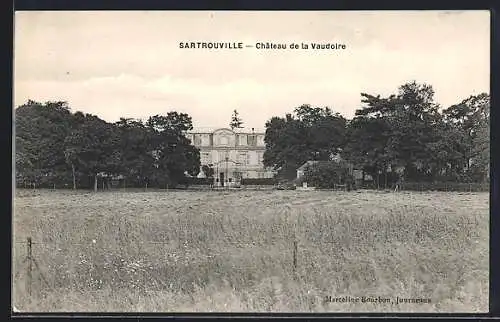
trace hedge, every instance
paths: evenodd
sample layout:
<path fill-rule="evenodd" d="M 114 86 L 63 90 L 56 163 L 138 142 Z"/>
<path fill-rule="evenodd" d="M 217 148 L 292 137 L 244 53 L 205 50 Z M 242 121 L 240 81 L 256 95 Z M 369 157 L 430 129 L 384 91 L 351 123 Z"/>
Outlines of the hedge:
<path fill-rule="evenodd" d="M 406 182 L 402 184 L 402 190 L 413 191 L 445 191 L 468 192 L 486 192 L 490 191 L 490 183 L 469 183 L 447 182 L 438 182 L 434 183 L 428 182 Z"/>
<path fill-rule="evenodd" d="M 278 181 L 274 178 L 244 178 L 241 180 L 241 184 L 244 185 L 274 185 L 278 183 Z"/>
<path fill-rule="evenodd" d="M 189 179 L 188 177 L 187 183 L 190 185 L 209 185 L 213 184 L 214 180 L 214 178 L 204 178 L 190 177 Z"/>

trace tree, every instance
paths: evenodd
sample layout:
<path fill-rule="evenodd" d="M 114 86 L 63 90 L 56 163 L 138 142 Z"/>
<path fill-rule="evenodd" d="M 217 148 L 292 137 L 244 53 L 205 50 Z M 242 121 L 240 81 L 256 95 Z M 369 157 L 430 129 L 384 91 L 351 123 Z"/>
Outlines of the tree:
<path fill-rule="evenodd" d="M 374 178 L 378 178 L 379 173 L 383 173 L 385 178 L 388 165 L 391 161 L 388 152 L 388 148 L 387 144 L 391 133 L 389 124 L 383 117 L 377 117 L 357 116 L 347 125 L 346 143 L 342 153 L 343 158 L 350 161 L 356 168 L 360 168 L 370 175 Z"/>
<path fill-rule="evenodd" d="M 106 122 L 95 116 L 87 113 L 78 125 L 65 140 L 65 148 L 66 159 L 69 160 L 74 167 L 94 178 L 94 191 L 97 191 L 97 181 L 99 173 L 115 173 L 119 172 L 119 152 L 118 148 L 119 136 L 112 124 Z"/>
<path fill-rule="evenodd" d="M 266 130 L 265 137 L 266 149 L 264 153 L 263 161 L 265 166 L 271 166 L 278 171 L 278 176 L 286 178 L 292 178 L 295 174 L 296 169 L 306 161 L 307 157 L 304 152 L 305 148 L 303 139 L 305 136 L 298 120 L 294 119 L 291 115 L 287 115 L 285 119 L 274 117 L 266 123 Z"/>
<path fill-rule="evenodd" d="M 488 121 L 478 123 L 473 134 L 472 142 L 471 157 L 471 165 L 469 169 L 471 173 L 472 180 L 485 183 L 489 179 L 490 165 L 490 123 L 488 119 Z"/>
<path fill-rule="evenodd" d="M 192 145 L 190 141 L 185 135 L 187 131 L 192 129 L 192 123 L 191 118 L 187 114 L 174 112 L 170 112 L 165 116 L 156 115 L 149 118 L 146 125 L 151 132 L 152 138 L 153 154 L 155 158 L 155 180 L 160 184 L 171 185 L 175 185 L 186 182 L 186 174 L 195 176 L 199 173 L 200 163 L 200 157 L 199 150 Z"/>
<path fill-rule="evenodd" d="M 288 113 L 284 118 L 276 117 L 271 118 L 266 124 L 266 132 L 265 136 L 266 150 L 264 154 L 264 164 L 278 170 L 278 176 L 290 179 L 296 176 L 296 169 L 309 160 L 330 160 L 333 156 L 341 151 L 345 138 L 345 131 L 346 121 L 339 113 L 333 113 L 328 107 L 324 108 L 312 107 L 309 105 L 303 105 L 298 107 L 294 111 L 294 115 Z"/>
<path fill-rule="evenodd" d="M 374 172 L 386 172 L 388 168 L 396 168 L 403 167 L 405 178 L 417 180 L 434 176 L 432 165 L 436 164 L 434 157 L 437 144 L 441 138 L 441 133 L 437 130 L 442 118 L 438 111 L 438 105 L 433 102 L 434 91 L 430 85 L 411 82 L 400 86 L 397 93 L 385 98 L 364 93 L 361 94 L 364 106 L 356 111 L 356 116 L 350 126 L 350 136 L 346 149 L 347 158 L 356 163 L 361 164 Z"/>
<path fill-rule="evenodd" d="M 81 185 L 80 179 L 84 177 L 93 181 L 94 190 L 97 190 L 97 182 L 100 175 L 105 180 L 114 175 L 124 175 L 134 185 L 148 184 L 151 180 L 161 186 L 172 185 L 186 181 L 186 176 L 198 175 L 200 164 L 199 152 L 186 137 L 186 132 L 192 129 L 191 117 L 185 113 L 170 112 L 165 116 L 156 115 L 149 118 L 145 125 L 141 120 L 121 118 L 119 122 L 109 123 L 94 115 L 77 112 L 72 114 L 66 102 L 51 102 L 41 103 L 30 100 L 16 109 L 14 123 L 15 127 L 16 183 L 21 184 L 29 182 L 44 186 L 55 183 L 67 185 L 71 182 L 74 189 Z"/>
<path fill-rule="evenodd" d="M 294 109 L 298 119 L 303 125 L 305 137 L 305 144 L 309 150 L 309 160 L 329 160 L 332 156 L 337 154 L 341 151 L 344 144 L 346 128 L 346 120 L 338 113 L 333 113 L 330 108 L 326 107 L 323 109 L 318 107 L 314 108 L 306 104 Z"/>
<path fill-rule="evenodd" d="M 119 137 L 119 161 L 117 165 L 118 171 L 126 177 L 128 183 L 139 186 L 148 185 L 151 177 L 153 176 L 154 164 L 152 137 L 151 133 L 141 120 L 137 120 L 122 118 L 114 124 L 117 129 Z"/>
<path fill-rule="evenodd" d="M 482 181 L 487 180 L 489 171 L 489 139 L 490 117 L 490 97 L 486 92 L 480 94 L 471 96 L 459 103 L 451 106 L 443 111 L 444 120 L 449 128 L 453 129 L 454 136 L 456 137 L 455 145 L 457 154 L 461 155 L 461 160 L 458 164 L 457 170 L 465 170 L 470 180 L 472 180 L 471 176 L 477 181 Z"/>
<path fill-rule="evenodd" d="M 356 111 L 356 117 L 349 122 L 346 146 L 342 154 L 347 159 L 372 174 L 385 173 L 388 168 L 392 173 L 396 169 L 403 168 L 404 179 L 417 181 L 422 180 L 436 181 L 449 180 L 457 181 L 486 180 L 489 166 L 489 96 L 485 93 L 467 98 L 460 103 L 439 112 L 439 106 L 433 101 L 434 91 L 430 85 L 411 82 L 399 87 L 397 94 L 383 98 L 379 95 L 361 94 L 364 106 Z"/>
<path fill-rule="evenodd" d="M 242 125 L 243 123 L 240 117 L 239 118 L 239 114 L 236 109 L 233 112 L 231 119 L 230 126 L 230 127 L 233 131 L 236 128 L 242 128 Z"/>
<path fill-rule="evenodd" d="M 464 181 L 463 172 L 465 165 L 462 150 L 463 150 L 462 146 L 463 137 L 460 130 L 455 125 L 445 122 L 443 117 L 440 122 L 436 125 L 435 130 L 439 139 L 429 145 L 430 156 L 430 160 L 429 164 L 434 174 L 435 181 Z"/>
<path fill-rule="evenodd" d="M 41 103 L 30 100 L 26 103 L 18 107 L 15 112 L 15 144 L 16 166 L 16 176 L 19 181 L 24 182 L 28 181 L 41 185 L 58 182 L 58 184 L 63 184 L 67 182 L 66 173 L 67 169 L 66 160 L 64 152 L 64 141 L 71 129 L 71 113 L 68 104 L 62 101 Z"/>

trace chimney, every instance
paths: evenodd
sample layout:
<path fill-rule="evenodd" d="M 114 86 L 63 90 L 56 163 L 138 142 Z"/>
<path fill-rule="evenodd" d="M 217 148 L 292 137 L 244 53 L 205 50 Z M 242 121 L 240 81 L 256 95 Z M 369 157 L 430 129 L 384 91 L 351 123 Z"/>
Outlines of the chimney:
<path fill-rule="evenodd" d="M 254 133 L 254 128 L 252 128 L 252 133 Z"/>

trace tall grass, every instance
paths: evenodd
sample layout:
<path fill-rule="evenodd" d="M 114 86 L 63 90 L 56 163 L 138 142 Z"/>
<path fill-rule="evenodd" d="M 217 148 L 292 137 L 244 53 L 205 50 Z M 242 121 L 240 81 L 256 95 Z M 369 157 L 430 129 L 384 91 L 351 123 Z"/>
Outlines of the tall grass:
<path fill-rule="evenodd" d="M 429 193 L 323 192 L 287 191 L 272 192 L 157 192 L 141 193 L 109 192 L 96 194 L 66 191 L 18 191 L 15 199 L 14 240 L 21 242 L 29 235 L 33 238 L 33 254 L 40 267 L 33 274 L 33 293 L 30 298 L 25 292 L 26 272 L 24 245 L 15 242 L 13 304 L 21 311 L 188 311 L 318 312 L 335 311 L 475 312 L 488 310 L 488 193 Z M 431 304 L 330 303 L 324 300 L 326 296 L 430 298 Z M 298 242 L 298 260 L 296 273 L 293 266 L 293 240 Z M 40 271 L 46 281 L 38 279 Z"/>

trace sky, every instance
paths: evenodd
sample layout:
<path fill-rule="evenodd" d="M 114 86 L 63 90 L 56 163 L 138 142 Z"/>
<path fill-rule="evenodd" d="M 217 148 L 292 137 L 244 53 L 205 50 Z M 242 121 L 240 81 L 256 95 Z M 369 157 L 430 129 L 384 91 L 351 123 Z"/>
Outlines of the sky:
<path fill-rule="evenodd" d="M 14 77 L 14 108 L 30 99 L 41 102 L 59 100 L 67 101 L 72 110 L 94 114 L 111 123 L 122 117 L 146 119 L 150 116 L 175 111 L 190 114 L 195 127 L 227 127 L 233 110 L 237 110 L 246 128 L 264 128 L 265 122 L 274 116 L 283 116 L 302 104 L 323 107 L 327 106 L 350 119 L 361 105 L 361 93 L 388 95 L 395 93 L 400 85 L 413 80 L 434 86 L 436 103 L 444 107 L 457 103 L 471 95 L 489 91 L 490 65 L 490 15 L 488 11 L 309 11 L 302 12 L 211 11 L 56 11 L 15 12 Z M 180 49 L 179 42 L 216 42 L 243 43 L 243 49 Z M 345 49 L 312 49 L 310 43 L 345 44 Z M 256 49 L 257 42 L 284 44 L 286 49 Z M 309 45 L 309 49 L 289 49 L 291 43 Z"/>

